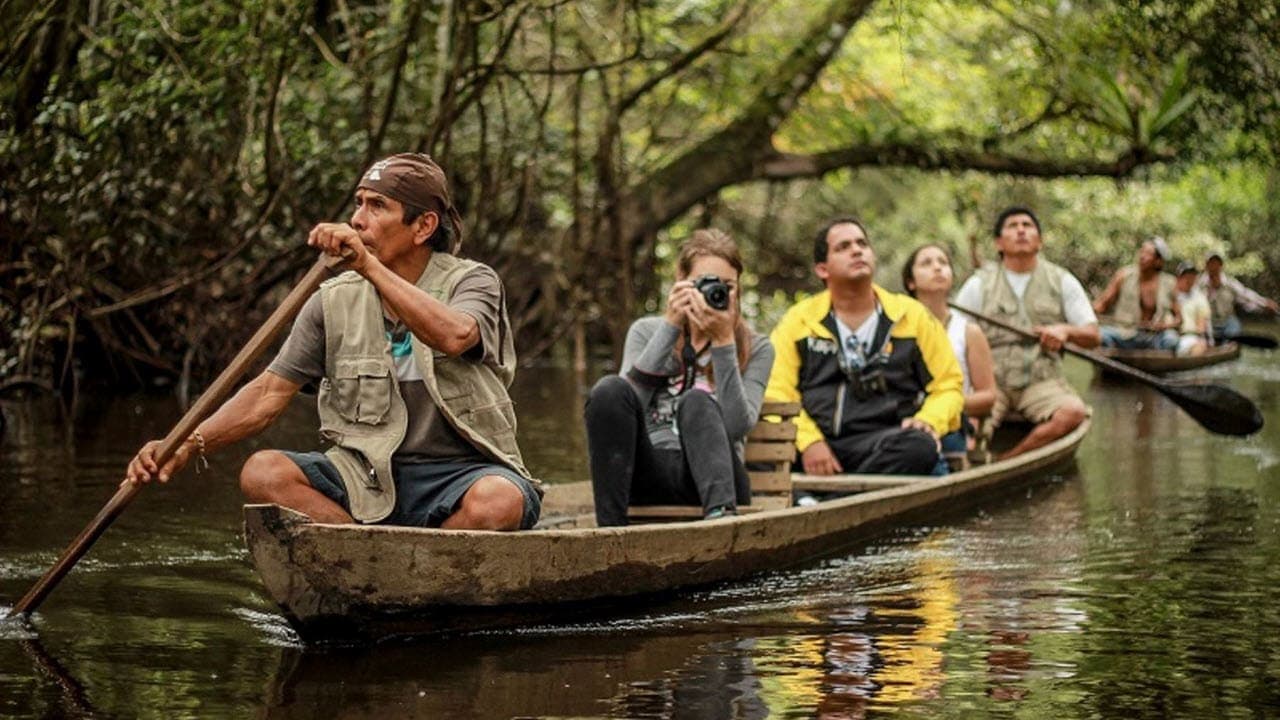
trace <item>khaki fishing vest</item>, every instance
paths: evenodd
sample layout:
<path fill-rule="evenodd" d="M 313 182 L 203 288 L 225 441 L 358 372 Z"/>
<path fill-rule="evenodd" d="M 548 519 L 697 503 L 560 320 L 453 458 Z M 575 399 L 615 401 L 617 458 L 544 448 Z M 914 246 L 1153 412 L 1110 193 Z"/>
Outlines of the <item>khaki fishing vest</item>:
<path fill-rule="evenodd" d="M 1122 282 L 1112 317 L 1114 324 L 1120 328 L 1130 330 L 1130 337 L 1137 333 L 1137 328 L 1142 321 L 1142 315 L 1139 282 L 1139 271 L 1135 265 Z M 1175 293 L 1176 279 L 1171 274 L 1161 272 L 1158 276 L 1156 307 L 1152 319 L 1157 322 L 1162 321 L 1172 313 L 1170 298 Z"/>
<path fill-rule="evenodd" d="M 1062 309 L 1062 280 L 1066 270 L 1040 257 L 1021 301 L 1017 297 L 1000 264 L 989 265 L 978 271 L 982 281 L 982 314 L 1025 328 L 1063 322 L 1065 318 Z M 1014 333 L 981 323 L 990 342 L 996 382 L 1001 389 L 1016 390 L 1047 379 L 1061 376 L 1060 356 L 1044 353 L 1038 343 L 1031 342 Z"/>
<path fill-rule="evenodd" d="M 390 344 L 385 334 L 382 305 L 373 285 L 355 272 L 347 272 L 320 285 L 325 327 L 326 371 L 319 388 L 318 406 L 322 438 L 334 445 L 326 452 L 341 474 L 349 498 L 351 515 L 360 522 L 377 522 L 393 512 L 396 496 L 390 459 L 403 440 L 408 426 L 408 411 L 399 390 Z M 434 351 L 410 333 L 414 358 L 430 396 L 452 427 L 484 456 L 529 478 L 516 442 L 516 420 L 512 402 L 506 390 L 514 376 L 516 358 L 503 299 L 496 367 Z M 477 263 L 435 251 L 416 286 L 445 303 L 456 286 Z"/>
<path fill-rule="evenodd" d="M 1228 287 L 1225 282 L 1215 289 L 1208 283 L 1204 286 L 1204 290 L 1209 299 L 1211 308 L 1212 323 L 1218 325 L 1223 323 L 1235 314 L 1235 292 Z"/>

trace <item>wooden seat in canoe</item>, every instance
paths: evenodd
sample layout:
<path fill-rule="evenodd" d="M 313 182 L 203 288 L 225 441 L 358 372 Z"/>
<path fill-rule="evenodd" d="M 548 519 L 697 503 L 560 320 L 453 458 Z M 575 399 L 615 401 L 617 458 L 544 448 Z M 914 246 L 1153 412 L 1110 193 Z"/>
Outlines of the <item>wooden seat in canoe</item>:
<path fill-rule="evenodd" d="M 764 402 L 760 419 L 748 434 L 744 450 L 751 486 L 752 497 L 751 504 L 737 507 L 738 514 L 746 514 L 790 506 L 792 495 L 791 467 L 796 451 L 795 447 L 796 429 L 794 418 L 800 411 L 800 403 Z M 645 505 L 629 507 L 628 518 L 633 521 L 654 522 L 702 518 L 701 506 L 689 505 Z"/>

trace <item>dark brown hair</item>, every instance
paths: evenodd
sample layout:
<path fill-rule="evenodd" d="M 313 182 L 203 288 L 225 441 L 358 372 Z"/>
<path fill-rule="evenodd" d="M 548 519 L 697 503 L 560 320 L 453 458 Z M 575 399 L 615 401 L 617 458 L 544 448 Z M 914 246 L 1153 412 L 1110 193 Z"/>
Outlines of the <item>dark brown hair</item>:
<path fill-rule="evenodd" d="M 919 254 L 924 250 L 928 248 L 934 248 L 939 249 L 947 260 L 949 266 L 953 268 L 951 255 L 946 248 L 939 244 L 935 243 L 927 243 L 914 249 L 907 259 L 902 269 L 902 284 L 904 292 L 915 299 L 916 295 L 916 290 L 911 286 L 914 282 L 913 266 Z"/>
<path fill-rule="evenodd" d="M 835 226 L 843 224 L 851 224 L 856 226 L 862 231 L 865 238 L 870 242 L 870 236 L 862 222 L 851 215 L 830 220 L 818 230 L 814 238 L 813 255 L 815 264 L 826 262 L 828 254 L 828 235 Z"/>

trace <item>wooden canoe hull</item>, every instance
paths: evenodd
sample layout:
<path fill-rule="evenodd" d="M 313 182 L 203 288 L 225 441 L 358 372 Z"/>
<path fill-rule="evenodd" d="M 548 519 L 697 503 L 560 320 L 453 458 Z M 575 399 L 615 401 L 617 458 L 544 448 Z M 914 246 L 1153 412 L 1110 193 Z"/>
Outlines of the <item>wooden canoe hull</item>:
<path fill-rule="evenodd" d="M 570 617 L 623 599 L 730 580 L 828 555 L 920 511 L 953 509 L 980 493 L 1020 483 L 1070 459 L 1088 431 L 1088 421 L 1070 435 L 1026 455 L 942 477 L 898 478 L 906 483 L 808 506 L 772 510 L 711 521 L 637 525 L 621 528 L 573 527 L 572 517 L 563 526 L 510 533 L 311 523 L 305 516 L 274 505 L 248 505 L 244 508 L 246 544 L 267 591 L 304 639 L 341 641 L 483 628 Z M 583 483 L 549 487 L 543 515 L 582 510 Z"/>
<path fill-rule="evenodd" d="M 1237 343 L 1229 342 L 1222 345 L 1211 347 L 1204 354 L 1197 356 L 1176 356 L 1171 351 L 1153 350 L 1123 350 L 1108 348 L 1100 348 L 1095 351 L 1099 354 L 1143 371 L 1154 374 L 1161 374 L 1198 369 L 1234 360 L 1240 356 L 1241 348 Z"/>

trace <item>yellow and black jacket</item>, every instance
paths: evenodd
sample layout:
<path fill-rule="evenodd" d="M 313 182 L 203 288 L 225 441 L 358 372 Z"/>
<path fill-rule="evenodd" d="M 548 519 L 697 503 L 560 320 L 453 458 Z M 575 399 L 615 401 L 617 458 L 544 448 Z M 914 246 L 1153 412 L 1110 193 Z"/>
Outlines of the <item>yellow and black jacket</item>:
<path fill-rule="evenodd" d="M 939 436 L 958 428 L 963 402 L 961 371 L 943 326 L 925 307 L 912 298 L 873 286 L 881 307 L 882 323 L 892 323 L 883 350 L 886 391 L 860 401 L 854 396 L 836 355 L 840 350 L 829 290 L 806 299 L 791 307 L 770 335 L 776 355 L 766 392 L 767 401 L 802 402 L 802 411 L 797 418 L 797 447 L 801 451 L 825 437 L 841 437 L 899 425 L 903 419 L 913 416 L 932 426 Z"/>

